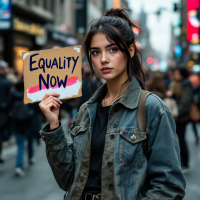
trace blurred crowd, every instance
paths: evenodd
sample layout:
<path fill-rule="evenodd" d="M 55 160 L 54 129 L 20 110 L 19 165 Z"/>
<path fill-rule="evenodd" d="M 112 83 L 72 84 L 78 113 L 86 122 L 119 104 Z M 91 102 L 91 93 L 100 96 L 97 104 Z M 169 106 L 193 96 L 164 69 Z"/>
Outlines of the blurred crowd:
<path fill-rule="evenodd" d="M 24 172 L 23 168 L 24 164 L 23 157 L 25 147 L 25 143 L 27 143 L 28 160 L 30 165 L 35 164 L 34 153 L 34 148 L 35 144 L 40 145 L 41 138 L 39 132 L 42 126 L 42 123 L 46 123 L 45 118 L 39 108 L 38 103 L 28 104 L 24 104 L 23 100 L 24 94 L 24 90 L 23 75 L 19 73 L 13 68 L 9 67 L 5 61 L 1 60 L 0 63 L 0 164 L 5 162 L 1 156 L 4 147 L 11 145 L 10 138 L 14 138 L 17 145 L 17 152 L 15 170 L 15 174 L 19 176 L 23 176 Z M 162 99 L 169 108 L 173 115 L 176 123 L 176 131 L 179 139 L 182 169 L 185 173 L 189 171 L 189 154 L 186 139 L 185 140 L 186 125 L 191 122 L 194 134 L 196 138 L 194 142 L 198 145 L 200 140 L 197 125 L 200 119 L 200 74 L 192 74 L 190 68 L 184 67 L 179 67 L 175 68 L 169 68 L 167 72 L 163 73 L 159 72 L 146 71 L 146 84 L 147 90 L 151 91 Z M 91 79 L 91 72 L 86 62 L 83 62 L 82 67 L 82 76 L 83 80 L 82 85 L 82 97 L 73 99 L 63 100 L 63 103 L 60 108 L 60 118 L 65 117 L 67 113 L 70 119 L 68 126 L 72 125 L 73 118 L 80 106 L 88 100 L 91 96 L 104 82 L 104 81 L 99 78 Z"/>
<path fill-rule="evenodd" d="M 169 108 L 173 115 L 176 123 L 176 131 L 179 141 L 180 147 L 181 163 L 183 172 L 185 173 L 189 172 L 189 155 L 186 138 L 186 127 L 188 123 L 192 123 L 192 127 L 195 138 L 195 142 L 198 146 L 200 139 L 197 126 L 200 120 L 200 73 L 196 74 L 192 73 L 189 67 L 177 67 L 175 68 L 169 68 L 166 73 L 156 72 L 147 72 L 148 82 L 148 89 L 161 98 L 166 104 Z"/>
<path fill-rule="evenodd" d="M 43 123 L 47 123 L 44 116 L 40 110 L 37 102 L 32 104 L 24 104 L 24 89 L 23 74 L 18 73 L 14 68 L 9 67 L 5 61 L 1 60 L 0 63 L 0 165 L 6 161 L 2 157 L 2 152 L 4 147 L 11 145 L 11 138 L 15 138 L 15 141 L 17 145 L 17 152 L 15 170 L 15 174 L 18 176 L 24 176 L 24 163 L 23 159 L 24 155 L 24 150 L 27 143 L 28 160 L 30 165 L 33 165 L 35 163 L 34 154 L 34 143 L 40 145 L 41 137 L 39 133 L 41 129 Z M 91 80 L 90 77 L 91 72 L 89 68 L 85 62 L 83 62 L 82 69 L 82 76 L 83 80 L 82 85 L 82 97 L 76 98 L 74 99 L 62 100 L 63 103 L 60 108 L 60 118 L 64 117 L 68 114 L 69 118 L 70 118 L 68 126 L 72 125 L 73 118 L 80 106 L 90 98 L 91 94 L 93 94 L 99 86 L 100 87 L 104 82 L 97 78 Z M 88 86 L 90 82 L 90 87 Z"/>

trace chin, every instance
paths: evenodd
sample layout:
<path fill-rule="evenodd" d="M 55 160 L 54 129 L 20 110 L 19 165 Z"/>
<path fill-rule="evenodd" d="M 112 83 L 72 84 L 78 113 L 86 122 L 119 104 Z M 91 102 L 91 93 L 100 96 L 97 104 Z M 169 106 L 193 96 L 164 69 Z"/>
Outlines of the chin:
<path fill-rule="evenodd" d="M 107 81 L 115 79 L 117 76 L 112 74 L 103 74 L 101 77 L 105 80 Z"/>

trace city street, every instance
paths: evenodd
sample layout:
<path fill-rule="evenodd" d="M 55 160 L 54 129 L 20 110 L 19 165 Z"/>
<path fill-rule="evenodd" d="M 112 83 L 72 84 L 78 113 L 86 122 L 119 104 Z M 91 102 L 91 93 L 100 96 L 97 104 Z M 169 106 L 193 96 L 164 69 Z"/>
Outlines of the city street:
<path fill-rule="evenodd" d="M 3 200 L 40 200 L 63 200 L 64 191 L 61 190 L 54 179 L 50 168 L 47 162 L 45 154 L 45 146 L 43 141 L 40 146 L 35 146 L 36 158 L 36 164 L 32 166 L 26 164 L 25 169 L 25 173 L 26 173 L 24 177 L 15 177 L 14 173 L 15 161 L 15 155 L 16 147 L 14 146 L 5 152 L 4 156 L 6 160 L 5 164 L 0 165 L 0 199 Z M 191 126 L 188 124 L 187 131 L 187 139 L 189 143 L 189 147 L 191 159 L 190 162 L 191 168 L 191 172 L 186 175 L 187 184 L 186 193 L 184 200 L 200 200 L 200 192 L 199 188 L 200 184 L 200 172 L 199 168 L 200 164 L 200 145 L 195 145 L 194 136 L 191 130 Z M 66 118 L 62 120 L 63 122 L 63 126 L 67 128 L 67 124 L 68 120 Z M 24 162 L 27 163 L 27 160 Z"/>

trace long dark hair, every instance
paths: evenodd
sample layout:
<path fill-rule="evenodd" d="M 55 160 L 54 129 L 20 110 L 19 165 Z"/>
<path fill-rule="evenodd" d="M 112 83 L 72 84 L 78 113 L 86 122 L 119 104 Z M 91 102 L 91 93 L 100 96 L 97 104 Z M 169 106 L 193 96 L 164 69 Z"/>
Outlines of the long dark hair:
<path fill-rule="evenodd" d="M 91 70 L 91 75 L 92 77 L 96 76 L 91 59 L 90 52 L 90 46 L 92 38 L 95 34 L 100 32 L 105 34 L 109 42 L 114 41 L 117 46 L 127 59 L 127 68 L 128 78 L 124 84 L 128 83 L 127 82 L 132 80 L 132 76 L 136 76 L 135 77 L 138 81 L 142 89 L 145 89 L 145 77 L 142 65 L 142 57 L 141 53 L 137 48 L 135 42 L 136 44 L 136 37 L 132 30 L 133 27 L 137 27 L 130 20 L 127 13 L 125 12 L 129 10 L 123 9 L 110 9 L 105 13 L 103 17 L 96 19 L 90 23 L 88 31 L 83 47 L 85 54 Z M 135 52 L 133 57 L 131 58 L 129 51 L 130 44 L 134 44 Z"/>

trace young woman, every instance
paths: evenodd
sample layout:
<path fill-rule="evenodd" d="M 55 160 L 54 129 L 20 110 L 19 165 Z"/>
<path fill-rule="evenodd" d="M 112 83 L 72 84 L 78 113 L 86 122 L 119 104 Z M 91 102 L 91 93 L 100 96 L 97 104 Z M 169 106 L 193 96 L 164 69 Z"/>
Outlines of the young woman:
<path fill-rule="evenodd" d="M 46 94 L 40 104 L 40 107 L 48 120 L 49 124 L 41 130 L 47 149 L 47 157 L 56 180 L 60 187 L 67 192 L 66 199 L 69 200 L 90 199 L 117 200 L 130 200 L 135 199 L 139 200 L 182 199 L 184 196 L 185 181 L 181 169 L 178 143 L 175 131 L 175 124 L 173 116 L 163 102 L 156 95 L 151 95 L 147 98 L 145 107 L 147 118 L 147 125 L 146 132 L 140 132 L 138 128 L 136 115 L 139 97 L 141 92 L 144 87 L 144 76 L 138 50 L 135 45 L 136 39 L 132 29 L 134 26 L 128 17 L 125 11 L 120 9 L 111 9 L 102 17 L 93 21 L 89 27 L 85 42 L 83 46 L 93 75 L 97 74 L 106 80 L 106 84 L 97 90 L 90 100 L 81 106 L 79 112 L 75 115 L 73 123 L 69 130 L 70 134 L 66 139 L 61 125 L 58 120 L 59 108 L 61 102 L 57 97 L 60 95 L 55 93 Z M 142 141 L 148 136 L 148 142 L 149 160 L 143 151 Z"/>

